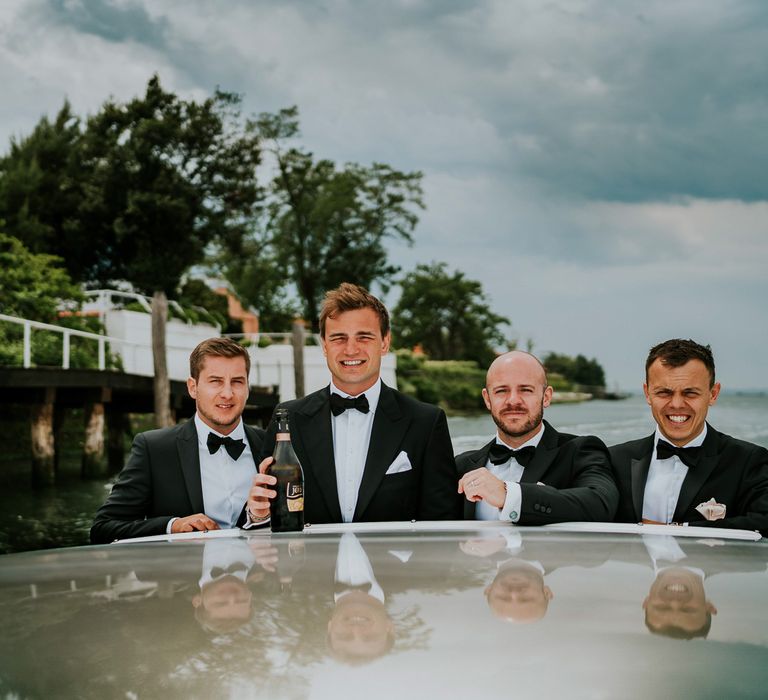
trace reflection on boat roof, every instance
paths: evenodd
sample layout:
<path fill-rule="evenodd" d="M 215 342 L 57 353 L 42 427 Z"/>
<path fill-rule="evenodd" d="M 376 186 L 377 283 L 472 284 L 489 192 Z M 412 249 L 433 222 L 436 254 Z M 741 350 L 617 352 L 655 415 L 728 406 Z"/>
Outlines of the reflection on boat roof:
<path fill-rule="evenodd" d="M 695 697 L 715 695 L 763 698 L 768 679 L 768 544 L 749 532 L 654 526 L 564 525 L 525 529 L 499 523 L 457 522 L 453 523 L 379 523 L 314 526 L 299 534 L 220 532 L 196 536 L 169 536 L 105 546 L 21 553 L 0 558 L 0 614 L 4 631 L 0 651 L 0 694 L 11 697 L 198 697 L 202 696 L 275 697 L 475 697 L 486 694 L 586 697 Z"/>

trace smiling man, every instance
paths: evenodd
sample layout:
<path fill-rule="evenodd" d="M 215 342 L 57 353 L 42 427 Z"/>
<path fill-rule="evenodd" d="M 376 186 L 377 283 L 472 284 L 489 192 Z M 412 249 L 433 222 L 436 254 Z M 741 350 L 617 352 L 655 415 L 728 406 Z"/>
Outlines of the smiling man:
<path fill-rule="evenodd" d="M 248 376 L 250 367 L 250 358 L 245 348 L 228 338 L 212 338 L 199 343 L 190 356 L 190 376 L 187 382 L 188 392 L 197 404 L 194 419 L 170 428 L 150 431 L 136 436 L 128 459 L 105 503 L 98 510 L 90 533 L 91 541 L 95 544 L 133 537 L 234 527 L 242 513 L 256 469 L 254 457 L 259 454 L 264 431 L 244 425 L 241 418 L 249 392 Z"/>
<path fill-rule="evenodd" d="M 390 347 L 389 315 L 383 304 L 362 287 L 346 283 L 326 294 L 319 321 L 322 346 L 332 378 L 330 386 L 281 406 L 288 408 L 292 443 L 305 473 L 305 522 L 312 523 L 460 519 L 461 503 L 456 491 L 457 474 L 445 412 L 434 406 L 420 402 L 385 385 L 380 378 L 381 360 Z M 248 502 L 250 516 L 256 520 L 269 514 L 269 498 L 274 497 L 274 477 L 261 473 L 255 478 Z M 274 419 L 268 430 L 261 456 L 271 454 L 275 440 L 276 427 Z M 259 466 L 262 473 L 272 458 L 267 456 Z"/>
<path fill-rule="evenodd" d="M 481 449 L 463 453 L 457 457 L 457 466 L 461 475 L 458 490 L 465 495 L 464 519 L 499 520 L 525 525 L 537 525 L 569 521 L 606 521 L 614 517 L 617 501 L 617 492 L 611 473 L 607 448 L 597 437 L 572 435 L 558 432 L 543 419 L 543 411 L 551 402 L 553 390 L 547 383 L 545 369 L 537 358 L 527 352 L 513 351 L 500 356 L 490 366 L 482 393 L 484 401 L 497 427 L 497 435 Z"/>
<path fill-rule="evenodd" d="M 719 433 L 706 423 L 708 410 L 718 399 L 720 384 L 715 381 L 715 366 L 711 349 L 691 340 L 671 339 L 652 348 L 647 359 L 644 392 L 656 424 L 655 433 L 651 436 L 612 447 L 610 451 L 614 472 L 621 493 L 617 521 L 724 527 L 758 530 L 765 536 L 768 532 L 768 449 Z"/>

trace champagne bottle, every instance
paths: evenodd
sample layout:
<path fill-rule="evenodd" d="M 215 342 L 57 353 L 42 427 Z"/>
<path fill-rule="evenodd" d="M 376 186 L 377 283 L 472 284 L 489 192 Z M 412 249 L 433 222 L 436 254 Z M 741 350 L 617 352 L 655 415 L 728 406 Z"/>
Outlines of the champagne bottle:
<path fill-rule="evenodd" d="M 288 413 L 287 409 L 277 409 L 275 416 L 277 423 L 277 431 L 275 448 L 273 454 L 274 461 L 268 469 L 268 473 L 277 478 L 277 484 L 273 487 L 278 494 L 270 502 L 271 530 L 275 532 L 285 532 L 302 531 L 304 526 L 304 483 L 303 470 L 291 444 Z"/>

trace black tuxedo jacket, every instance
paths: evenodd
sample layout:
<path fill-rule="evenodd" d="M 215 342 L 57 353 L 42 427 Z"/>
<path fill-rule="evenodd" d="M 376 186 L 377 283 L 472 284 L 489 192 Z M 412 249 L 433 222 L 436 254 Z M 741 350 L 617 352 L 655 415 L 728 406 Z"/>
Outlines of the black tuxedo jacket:
<path fill-rule="evenodd" d="M 457 489 L 458 477 L 445 413 L 435 406 L 420 402 L 382 384 L 380 396 L 373 422 L 369 447 L 353 520 L 355 522 L 459 519 L 461 515 L 461 501 Z M 305 523 L 339 523 L 343 521 L 338 496 L 328 386 L 305 397 L 284 403 L 280 406 L 288 409 L 292 444 L 303 469 L 305 484 Z M 408 456 L 412 470 L 386 475 L 388 468 L 403 450 Z M 271 455 L 275 444 L 276 424 L 274 419 L 268 428 L 262 451 L 262 458 Z"/>
<path fill-rule="evenodd" d="M 174 427 L 143 432 L 135 437 L 129 457 L 105 503 L 98 509 L 90 533 L 91 542 L 95 544 L 106 543 L 119 539 L 164 534 L 169 520 L 173 517 L 183 517 L 204 511 L 197 435 L 194 420 L 190 420 Z M 245 432 L 255 461 L 260 453 L 264 431 L 245 425 Z M 244 505 L 247 498 L 246 492 L 243 496 Z"/>
<path fill-rule="evenodd" d="M 689 468 L 681 489 L 674 515 L 674 521 L 691 525 L 759 530 L 763 536 L 768 536 L 768 449 L 720 433 L 708 425 L 707 435 L 702 446 L 699 460 L 694 468 Z M 620 522 L 640 522 L 642 518 L 644 492 L 654 447 L 654 434 L 642 439 L 628 442 L 610 448 L 613 469 L 620 495 L 619 506 L 616 519 Z M 694 508 L 712 498 L 726 506 L 726 518 L 709 522 Z"/>
<path fill-rule="evenodd" d="M 593 436 L 576 436 L 558 432 L 544 420 L 545 429 L 532 460 L 524 470 L 520 483 L 522 496 L 519 525 L 537 525 L 573 521 L 611 521 L 616 510 L 618 499 L 617 489 L 612 478 L 608 450 L 601 440 Z M 489 450 L 495 439 L 478 450 L 466 452 L 455 458 L 460 475 L 487 465 Z M 475 519 L 475 503 L 464 499 L 464 519 Z"/>

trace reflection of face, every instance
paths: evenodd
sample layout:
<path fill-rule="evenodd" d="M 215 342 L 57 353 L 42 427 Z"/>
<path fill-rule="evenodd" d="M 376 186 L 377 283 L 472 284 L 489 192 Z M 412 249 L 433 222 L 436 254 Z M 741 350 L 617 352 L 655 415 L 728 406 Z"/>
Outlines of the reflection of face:
<path fill-rule="evenodd" d="M 504 440 L 515 448 L 535 435 L 543 419 L 543 409 L 549 406 L 553 389 L 546 385 L 546 376 L 541 366 L 533 356 L 519 352 L 512 352 L 497 358 L 488 370 L 485 387 L 482 392 L 485 403 Z"/>
<path fill-rule="evenodd" d="M 382 356 L 388 352 L 390 341 L 390 333 L 382 338 L 379 317 L 373 309 L 363 308 L 340 313 L 334 318 L 326 318 L 325 335 L 321 340 L 323 351 L 337 387 L 348 394 L 355 396 L 365 391 L 376 383 L 379 377 Z"/>
<path fill-rule="evenodd" d="M 675 445 L 683 446 L 700 434 L 704 426 L 709 406 L 714 404 L 719 394 L 720 384 L 716 383 L 710 388 L 710 375 L 705 365 L 701 360 L 693 359 L 678 367 L 666 366 L 658 358 L 650 365 L 644 391 L 653 416 L 665 438 Z"/>
<path fill-rule="evenodd" d="M 505 565 L 498 573 L 493 581 L 485 590 L 488 605 L 496 616 L 511 622 L 526 623 L 541 619 L 547 612 L 549 602 L 554 596 L 549 587 L 544 584 L 543 577 L 537 569 L 529 564 L 522 562 Z"/>
<path fill-rule="evenodd" d="M 196 609 L 196 616 L 204 626 L 218 632 L 225 632 L 234 630 L 250 619 L 251 611 L 252 594 L 247 585 L 235 576 L 225 576 L 204 585 L 201 593 L 193 598 L 193 605 Z"/>
<path fill-rule="evenodd" d="M 197 381 L 191 377 L 187 380 L 188 393 L 196 402 L 197 412 L 202 420 L 210 427 L 222 434 L 228 434 L 235 428 L 244 409 L 249 392 L 245 361 L 244 357 L 232 357 L 206 356 Z"/>
<path fill-rule="evenodd" d="M 328 625 L 328 644 L 332 653 L 341 660 L 351 662 L 372 660 L 381 656 L 390 650 L 394 641 L 394 626 L 383 604 L 375 598 L 361 591 L 352 591 L 338 600 Z"/>
<path fill-rule="evenodd" d="M 709 616 L 717 612 L 714 606 L 706 598 L 701 576 L 692 571 L 677 567 L 660 572 L 653 583 L 648 596 L 643 603 L 647 624 L 652 631 L 675 630 L 684 635 L 694 636 L 697 631 L 702 630 L 709 620 Z"/>

